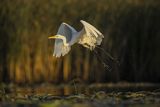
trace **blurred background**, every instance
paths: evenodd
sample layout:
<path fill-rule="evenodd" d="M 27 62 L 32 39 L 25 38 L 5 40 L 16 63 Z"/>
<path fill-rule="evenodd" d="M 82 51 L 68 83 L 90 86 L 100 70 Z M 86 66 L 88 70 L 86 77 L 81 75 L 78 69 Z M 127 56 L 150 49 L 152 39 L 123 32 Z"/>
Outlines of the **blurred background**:
<path fill-rule="evenodd" d="M 83 83 L 96 83 L 119 82 L 123 81 L 130 82 L 152 82 L 156 83 L 160 82 L 160 0 L 37 0 L 39 1 L 31 0 L 1 0 L 0 7 L 0 82 L 7 83 L 29 84 L 46 83 L 53 83 L 55 84 L 71 82 L 74 78 Z M 54 40 L 48 40 L 48 36 L 56 34 L 59 26 L 63 21 L 81 31 L 82 25 L 79 21 L 82 19 L 93 25 L 103 33 L 105 37 L 102 43 L 101 47 L 111 54 L 115 58 L 119 60 L 120 66 L 114 63 L 108 63 L 108 65 L 112 67 L 111 71 L 106 70 L 102 64 L 98 60 L 95 54 L 87 49 L 79 45 L 74 45 L 69 53 L 64 57 L 56 59 L 53 55 Z M 102 52 L 98 54 L 105 60 L 105 56 Z"/>

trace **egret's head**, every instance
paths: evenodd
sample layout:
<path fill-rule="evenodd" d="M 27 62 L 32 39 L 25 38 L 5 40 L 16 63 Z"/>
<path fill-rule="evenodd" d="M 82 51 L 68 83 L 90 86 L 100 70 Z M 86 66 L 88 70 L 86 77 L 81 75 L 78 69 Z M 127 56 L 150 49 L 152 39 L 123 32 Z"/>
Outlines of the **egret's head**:
<path fill-rule="evenodd" d="M 56 36 L 51 36 L 47 38 L 50 39 L 61 39 L 63 42 L 65 46 L 69 46 L 70 45 L 66 42 L 66 38 L 64 36 L 60 35 L 54 35 Z"/>

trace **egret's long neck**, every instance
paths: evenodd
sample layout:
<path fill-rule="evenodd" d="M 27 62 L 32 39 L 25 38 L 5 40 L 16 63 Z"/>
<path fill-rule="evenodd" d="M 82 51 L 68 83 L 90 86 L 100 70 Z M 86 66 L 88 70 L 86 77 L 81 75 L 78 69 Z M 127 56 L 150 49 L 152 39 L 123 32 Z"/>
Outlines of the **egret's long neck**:
<path fill-rule="evenodd" d="M 65 46 L 66 46 L 70 45 L 66 42 L 66 38 L 64 36 L 60 35 L 57 35 L 49 37 L 49 39 L 62 39 Z"/>

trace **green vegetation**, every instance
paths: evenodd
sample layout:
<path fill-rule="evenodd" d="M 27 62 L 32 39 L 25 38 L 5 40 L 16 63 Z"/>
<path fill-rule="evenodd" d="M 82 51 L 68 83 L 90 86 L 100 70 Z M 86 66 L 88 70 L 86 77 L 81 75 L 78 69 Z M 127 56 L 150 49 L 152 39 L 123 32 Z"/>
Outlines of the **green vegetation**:
<path fill-rule="evenodd" d="M 160 82 L 160 65 L 159 67 L 160 59 L 160 29 L 160 2 L 157 0 L 102 0 L 61 0 L 41 0 L 37 1 L 33 0 L 1 0 L 0 7 L 0 81 L 3 82 L 29 83 L 30 84 L 34 83 L 47 82 L 57 83 L 70 81 L 75 78 L 80 81 L 93 82 L 105 82 L 110 81 L 114 82 L 121 81 L 128 81 L 137 82 L 141 81 L 156 82 Z M 63 58 L 57 59 L 52 56 L 54 42 L 48 40 L 48 36 L 56 33 L 60 23 L 64 21 L 77 28 L 78 31 L 82 27 L 79 22 L 80 18 L 89 22 L 98 28 L 105 36 L 102 47 L 121 62 L 119 67 L 114 63 L 108 62 L 112 68 L 112 72 L 107 72 L 94 54 L 88 50 L 77 45 L 73 47 L 71 52 Z M 106 60 L 106 56 L 102 53 L 99 54 Z"/>

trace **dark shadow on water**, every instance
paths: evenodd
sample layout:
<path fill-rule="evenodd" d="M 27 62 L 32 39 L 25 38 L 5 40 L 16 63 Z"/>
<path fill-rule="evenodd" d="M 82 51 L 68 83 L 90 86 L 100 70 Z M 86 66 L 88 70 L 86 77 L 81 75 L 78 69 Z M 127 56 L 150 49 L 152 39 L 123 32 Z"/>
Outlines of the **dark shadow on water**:
<path fill-rule="evenodd" d="M 96 84 L 88 85 L 80 84 L 76 84 L 76 91 L 74 85 L 62 85 L 54 86 L 50 84 L 45 85 L 45 84 L 37 86 L 28 87 L 20 87 L 15 85 L 9 86 L 5 86 L 3 92 L 1 89 L 0 107 L 40 107 L 72 107 L 103 107 L 120 107 L 118 106 L 125 107 L 157 107 L 160 102 L 160 86 L 159 84 L 139 83 L 135 84 L 129 83 L 118 83 L 116 84 L 111 83 L 107 84 Z"/>
<path fill-rule="evenodd" d="M 146 91 L 160 91 L 160 84 L 141 83 L 118 83 L 116 84 L 110 83 L 106 84 L 98 84 L 86 85 L 82 84 L 70 85 L 50 85 L 42 85 L 29 87 L 31 86 L 23 87 L 25 86 L 21 87 L 17 86 L 5 87 L 4 90 L 7 94 L 15 94 L 20 93 L 25 95 L 25 94 L 29 95 L 36 94 L 51 94 L 55 96 L 67 96 L 77 94 L 85 94 L 89 95 L 90 94 L 94 94 L 95 92 L 104 91 L 105 93 L 118 92 L 129 92 Z"/>

